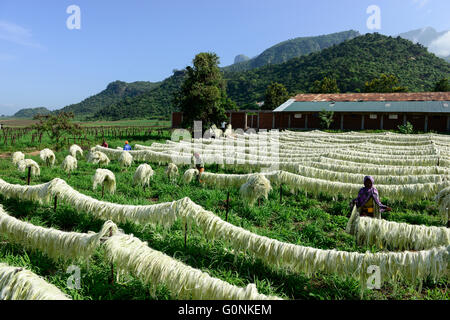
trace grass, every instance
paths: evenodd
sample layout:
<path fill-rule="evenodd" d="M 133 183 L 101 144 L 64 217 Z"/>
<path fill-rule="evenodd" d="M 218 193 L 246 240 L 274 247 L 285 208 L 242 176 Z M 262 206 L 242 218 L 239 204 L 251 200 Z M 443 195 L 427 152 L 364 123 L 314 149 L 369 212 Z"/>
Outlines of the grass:
<path fill-rule="evenodd" d="M 242 254 L 235 255 L 223 242 L 207 240 L 195 227 L 187 234 L 187 249 L 184 248 L 184 227 L 179 220 L 170 229 L 130 223 L 118 225 L 127 233 L 132 233 L 153 248 L 228 282 L 240 286 L 255 283 L 259 292 L 288 299 L 349 300 L 360 299 L 359 281 L 318 274 L 310 277 L 278 268 L 267 266 L 264 262 Z M 348 219 L 350 199 L 340 197 L 334 202 L 330 196 L 307 197 L 301 192 L 296 195 L 284 190 L 283 202 L 279 204 L 279 189 L 275 188 L 261 206 L 248 207 L 240 198 L 237 189 L 230 190 L 231 198 L 229 222 L 258 234 L 283 241 L 317 248 L 364 252 L 369 251 L 380 251 L 376 247 L 357 246 L 354 237 L 344 233 Z M 127 275 L 111 284 L 111 266 L 105 262 L 105 255 L 102 249 L 98 250 L 89 262 L 78 261 L 71 263 L 52 261 L 38 252 L 32 252 L 17 245 L 12 245 L 0 237 L 0 261 L 16 266 L 23 266 L 42 276 L 75 299 L 96 300 L 170 299 L 170 292 L 163 286 L 150 287 Z M 164 173 L 165 167 L 152 165 L 155 175 L 150 187 L 145 192 L 139 187 L 133 187 L 131 183 L 134 172 L 140 163 L 134 163 L 131 169 L 123 171 L 115 160 L 107 167 L 116 174 L 117 190 L 115 195 L 105 194 L 105 201 L 136 205 L 177 200 L 187 196 L 195 202 L 225 219 L 225 203 L 227 191 L 206 187 L 195 182 L 185 186 L 180 180 L 176 183 L 170 183 Z M 84 212 L 79 212 L 60 202 L 56 211 L 50 206 L 4 199 L 0 195 L 0 201 L 8 212 L 14 216 L 35 224 L 67 231 L 76 231 L 80 232 L 99 231 L 104 221 L 99 220 Z M 362 299 L 449 299 L 446 278 L 434 283 L 429 280 L 424 281 L 422 291 L 418 291 L 418 283 L 390 282 L 384 283 L 381 290 L 366 290 Z M 101 190 L 93 191 L 91 178 L 97 166 L 88 163 L 83 159 L 79 160 L 78 169 L 69 179 L 59 166 L 68 152 L 63 151 L 56 153 L 57 165 L 53 168 L 41 166 L 41 177 L 32 180 L 32 184 L 45 183 L 56 177 L 62 178 L 78 191 L 96 198 L 101 198 Z M 394 210 L 385 216 L 389 220 L 428 225 L 440 225 L 436 207 L 433 202 L 424 200 L 413 203 L 398 202 L 387 199 L 381 199 Z M 0 159 L 0 178 L 12 183 L 26 184 L 25 174 L 18 172 L 9 159 Z M 81 268 L 81 290 L 69 289 L 66 284 L 70 275 L 65 272 L 70 264 L 75 264 Z M 146 137 L 141 141 L 132 141 L 132 143 L 149 144 L 158 137 Z M 118 138 L 108 140 L 112 148 L 122 145 L 122 140 Z M 216 166 L 207 167 L 206 171 L 216 172 Z M 38 156 L 30 157 L 39 162 Z M 187 168 L 180 168 L 181 174 Z"/>

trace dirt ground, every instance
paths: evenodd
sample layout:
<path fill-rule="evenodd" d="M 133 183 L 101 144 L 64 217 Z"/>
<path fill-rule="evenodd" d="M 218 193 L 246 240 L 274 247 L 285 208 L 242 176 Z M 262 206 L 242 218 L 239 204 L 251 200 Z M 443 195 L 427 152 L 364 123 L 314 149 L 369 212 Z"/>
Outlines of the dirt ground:
<path fill-rule="evenodd" d="M 25 151 L 25 155 L 31 156 L 35 156 L 39 155 L 40 151 L 36 150 L 38 151 L 26 152 Z M 12 155 L 12 153 L 0 153 L 0 158 L 6 159 L 4 158 L 10 158 Z"/>
<path fill-rule="evenodd" d="M 13 119 L 9 120 L 0 120 L 0 123 L 4 125 L 6 127 L 26 127 L 31 125 L 37 122 L 36 120 L 24 119 Z"/>

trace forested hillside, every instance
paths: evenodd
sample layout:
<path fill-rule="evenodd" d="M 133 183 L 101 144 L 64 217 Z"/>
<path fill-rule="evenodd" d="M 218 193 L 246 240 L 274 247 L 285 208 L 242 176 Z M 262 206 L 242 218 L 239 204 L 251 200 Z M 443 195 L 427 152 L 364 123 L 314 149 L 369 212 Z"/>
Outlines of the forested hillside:
<path fill-rule="evenodd" d="M 301 37 L 285 41 L 275 45 L 268 49 L 267 49 L 255 58 L 237 63 L 223 68 L 224 71 L 241 71 L 250 70 L 270 64 L 279 64 L 287 61 L 293 58 L 308 54 L 313 52 L 317 52 L 343 42 L 354 38 L 360 35 L 358 31 L 350 30 L 331 34 L 309 37 Z"/>

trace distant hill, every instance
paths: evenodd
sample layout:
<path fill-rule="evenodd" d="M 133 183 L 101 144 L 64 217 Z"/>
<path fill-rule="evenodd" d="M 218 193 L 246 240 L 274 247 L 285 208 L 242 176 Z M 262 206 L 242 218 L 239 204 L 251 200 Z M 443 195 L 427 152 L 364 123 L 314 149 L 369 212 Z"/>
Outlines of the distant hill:
<path fill-rule="evenodd" d="M 160 82 L 155 83 L 142 81 L 128 83 L 121 81 L 115 81 L 107 85 L 106 89 L 101 92 L 86 99 L 79 103 L 70 105 L 63 108 L 61 111 L 70 112 L 74 112 L 76 116 L 83 115 L 92 115 L 104 107 L 115 103 L 123 99 L 134 97 L 148 92 L 160 85 Z"/>
<path fill-rule="evenodd" d="M 329 47 L 336 45 L 344 41 L 352 39 L 360 35 L 360 33 L 353 30 L 330 34 L 310 37 L 301 37 L 285 41 L 268 48 L 255 58 L 245 61 L 239 62 L 223 68 L 224 71 L 241 71 L 248 70 L 264 66 L 268 64 L 279 64 L 287 61 L 293 58 L 308 54 L 313 52 L 317 52 Z"/>
<path fill-rule="evenodd" d="M 448 51 L 450 38 L 450 30 L 447 30 L 439 32 L 431 27 L 425 27 L 427 28 L 418 29 L 403 33 L 398 35 L 401 37 L 409 40 L 415 43 L 421 44 L 429 49 L 429 51 L 434 53 L 438 56 L 445 59 L 446 61 L 450 62 L 450 56 Z"/>
<path fill-rule="evenodd" d="M 100 109 L 93 115 L 92 119 L 98 119 L 102 118 L 116 120 L 127 118 L 139 118 L 155 116 L 169 116 L 173 110 L 172 101 L 174 95 L 180 88 L 185 76 L 184 71 L 174 71 L 174 74 L 170 77 L 161 82 L 158 86 L 146 93 L 133 97 L 128 97 L 106 106 Z"/>
<path fill-rule="evenodd" d="M 39 114 L 46 115 L 51 113 L 51 111 L 44 107 L 39 107 L 37 108 L 25 108 L 20 110 L 13 115 L 13 117 L 18 118 L 33 118 L 34 116 Z"/>
<path fill-rule="evenodd" d="M 450 76 L 450 64 L 431 53 L 422 45 L 413 43 L 400 37 L 394 38 L 375 33 L 361 36 L 316 53 L 292 59 L 282 64 L 270 65 L 260 68 L 243 72 L 226 72 L 228 96 L 240 105 L 263 100 L 266 88 L 273 81 L 281 83 L 286 87 L 291 94 L 309 91 L 314 81 L 319 80 L 326 76 L 330 76 L 335 78 L 341 92 L 357 92 L 363 89 L 365 82 L 373 79 L 383 73 L 396 75 L 400 80 L 400 85 L 408 87 L 409 91 L 431 91 L 439 79 Z"/>
<path fill-rule="evenodd" d="M 405 39 L 407 39 L 415 43 L 419 43 L 427 47 L 435 40 L 444 35 L 447 31 L 437 32 L 434 28 L 430 27 L 425 27 L 425 28 L 413 30 L 411 31 L 399 34 L 399 36 Z"/>
<path fill-rule="evenodd" d="M 240 54 L 235 57 L 234 61 L 235 65 L 237 63 L 244 62 L 250 60 L 250 58 L 243 54 Z"/>

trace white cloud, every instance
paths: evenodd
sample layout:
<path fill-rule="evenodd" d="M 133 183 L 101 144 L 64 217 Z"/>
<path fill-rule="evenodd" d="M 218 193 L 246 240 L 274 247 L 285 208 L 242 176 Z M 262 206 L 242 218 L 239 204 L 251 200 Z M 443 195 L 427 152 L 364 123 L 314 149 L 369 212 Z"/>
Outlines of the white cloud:
<path fill-rule="evenodd" d="M 5 40 L 17 44 L 25 46 L 41 48 L 43 47 L 39 43 L 32 39 L 32 35 L 31 31 L 16 24 L 6 21 L 0 20 L 0 40 Z"/>
<path fill-rule="evenodd" d="M 450 56 L 450 30 L 443 35 L 432 42 L 429 47 L 429 50 L 439 56 L 444 57 Z"/>

